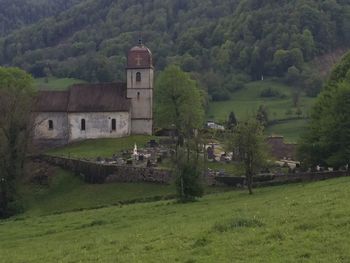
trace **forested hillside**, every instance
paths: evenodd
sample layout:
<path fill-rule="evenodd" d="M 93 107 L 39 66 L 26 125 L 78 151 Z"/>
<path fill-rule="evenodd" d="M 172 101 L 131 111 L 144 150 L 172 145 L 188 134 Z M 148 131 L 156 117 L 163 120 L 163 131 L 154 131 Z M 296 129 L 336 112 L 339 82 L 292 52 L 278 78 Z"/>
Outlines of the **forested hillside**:
<path fill-rule="evenodd" d="M 12 31 L 26 25 L 34 23 L 40 20 L 40 19 L 56 15 L 65 10 L 66 10 L 75 4 L 84 1 L 82 0 L 0 0 L 0 36 L 4 36 L 8 34 Z"/>
<path fill-rule="evenodd" d="M 241 88 L 244 82 L 251 79 L 260 79 L 264 76 L 288 76 L 292 83 L 296 78 L 304 80 L 315 76 L 307 63 L 320 55 L 329 53 L 338 48 L 346 48 L 350 42 L 350 1 L 345 0 L 144 0 L 87 0 L 56 16 L 42 20 L 31 26 L 22 28 L 0 39 L 0 64 L 21 66 L 37 77 L 48 75 L 79 78 L 89 81 L 108 81 L 124 78 L 125 54 L 130 47 L 136 43 L 141 31 L 145 43 L 154 51 L 156 68 L 161 71 L 167 64 L 177 62 L 184 70 L 195 72 L 215 100 L 225 99 L 228 92 Z M 312 78 L 308 83 L 312 86 Z"/>

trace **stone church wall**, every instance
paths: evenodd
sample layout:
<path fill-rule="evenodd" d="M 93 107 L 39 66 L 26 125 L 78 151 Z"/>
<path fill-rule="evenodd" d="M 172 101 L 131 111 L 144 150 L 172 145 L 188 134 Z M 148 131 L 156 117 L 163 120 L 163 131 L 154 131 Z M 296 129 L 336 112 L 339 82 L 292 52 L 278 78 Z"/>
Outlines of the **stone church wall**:
<path fill-rule="evenodd" d="M 67 113 L 61 112 L 63 113 L 55 112 L 48 112 L 44 113 L 39 113 L 35 116 L 35 120 L 34 139 L 37 140 L 68 140 L 68 118 Z M 52 121 L 52 129 L 50 129 L 49 125 L 49 121 Z"/>
<path fill-rule="evenodd" d="M 128 112 L 94 112 L 90 113 L 68 113 L 68 121 L 70 129 L 70 135 L 69 137 L 70 141 L 87 139 L 108 138 L 117 138 L 126 136 L 130 135 L 130 116 Z M 116 119 L 116 129 L 114 132 L 112 129 L 112 119 Z M 82 130 L 82 122 L 83 118 L 85 121 L 85 130 Z"/>
<path fill-rule="evenodd" d="M 134 134 L 151 135 L 152 135 L 153 125 L 153 121 L 151 120 L 132 120 L 131 123 L 132 129 L 132 133 Z"/>

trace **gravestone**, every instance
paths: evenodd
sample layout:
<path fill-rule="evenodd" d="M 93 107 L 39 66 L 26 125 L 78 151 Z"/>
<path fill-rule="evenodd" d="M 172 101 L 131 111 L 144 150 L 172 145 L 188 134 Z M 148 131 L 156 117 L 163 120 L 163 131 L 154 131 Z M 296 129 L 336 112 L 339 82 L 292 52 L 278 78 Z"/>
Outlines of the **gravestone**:
<path fill-rule="evenodd" d="M 207 155 L 209 160 L 211 160 L 215 159 L 214 149 L 212 147 L 208 147 L 207 150 Z"/>

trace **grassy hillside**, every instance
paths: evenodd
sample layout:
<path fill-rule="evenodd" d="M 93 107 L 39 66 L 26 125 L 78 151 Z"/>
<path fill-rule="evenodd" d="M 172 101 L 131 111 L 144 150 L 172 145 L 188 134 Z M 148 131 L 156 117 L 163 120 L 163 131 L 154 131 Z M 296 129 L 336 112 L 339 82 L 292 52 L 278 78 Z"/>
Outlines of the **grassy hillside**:
<path fill-rule="evenodd" d="M 296 113 L 296 109 L 293 105 L 292 97 L 293 89 L 290 87 L 278 81 L 270 80 L 266 80 L 262 81 L 257 81 L 248 83 L 245 88 L 231 94 L 231 101 L 211 102 L 209 108 L 208 117 L 219 121 L 223 121 L 227 120 L 229 113 L 233 110 L 238 118 L 244 118 L 252 115 L 255 115 L 260 105 L 266 106 L 268 110 L 270 120 L 277 120 L 294 117 L 297 117 Z M 306 115 L 311 106 L 312 102 L 314 99 L 301 95 L 300 106 L 304 116 Z M 274 97 L 270 98 L 264 98 L 260 96 L 262 91 L 269 88 L 270 88 L 285 96 L 285 98 Z M 286 114 L 287 110 L 291 110 L 292 114 L 288 115 Z"/>
<path fill-rule="evenodd" d="M 268 112 L 269 120 L 272 121 L 287 120 L 271 126 L 267 129 L 267 135 L 272 135 L 272 134 L 285 136 L 288 141 L 296 141 L 301 133 L 306 123 L 306 120 L 292 120 L 298 118 L 297 111 L 298 108 L 293 106 L 293 92 L 295 92 L 292 87 L 286 85 L 279 81 L 273 80 L 265 80 L 248 83 L 245 88 L 231 94 L 231 98 L 229 101 L 215 102 L 211 102 L 209 106 L 208 118 L 221 122 L 225 122 L 228 118 L 229 113 L 233 111 L 238 119 L 238 120 L 246 118 L 250 116 L 255 116 L 260 105 L 265 106 Z M 299 107 L 302 113 L 301 118 L 307 117 L 315 98 L 307 97 L 301 92 L 299 103 Z M 260 96 L 261 92 L 269 88 L 280 93 L 281 97 L 264 98 Z"/>
<path fill-rule="evenodd" d="M 27 183 L 21 183 L 19 187 L 19 194 L 24 207 L 24 214 L 27 216 L 39 216 L 70 211 L 110 206 L 118 204 L 119 202 L 132 201 L 152 200 L 157 197 L 161 198 L 175 195 L 175 187 L 172 185 L 162 185 L 141 183 L 139 184 L 124 183 L 102 184 L 93 185 L 84 183 L 81 179 L 75 176 L 71 173 L 58 168 L 53 170 L 49 180 L 48 185 L 39 185 Z"/>
<path fill-rule="evenodd" d="M 0 262 L 165 262 L 350 262 L 350 245 L 348 233 L 350 229 L 349 218 L 350 208 L 348 204 L 350 181 L 349 177 L 302 185 L 300 184 L 259 189 L 252 197 L 241 191 L 210 195 L 195 203 L 179 204 L 169 201 L 115 207 L 40 217 L 32 217 L 22 216 L 0 222 Z"/>
<path fill-rule="evenodd" d="M 308 120 L 304 119 L 299 119 L 301 120 L 283 121 L 281 122 L 267 127 L 266 132 L 267 135 L 283 135 L 287 142 L 295 143 L 299 141 L 300 136 L 305 130 L 307 126 L 308 122 Z"/>
<path fill-rule="evenodd" d="M 49 78 L 39 78 L 35 79 L 35 84 L 38 89 L 43 90 L 65 90 L 70 86 L 74 84 L 83 83 L 85 83 L 85 81 L 77 79 L 71 78 L 59 78 L 51 77 Z"/>

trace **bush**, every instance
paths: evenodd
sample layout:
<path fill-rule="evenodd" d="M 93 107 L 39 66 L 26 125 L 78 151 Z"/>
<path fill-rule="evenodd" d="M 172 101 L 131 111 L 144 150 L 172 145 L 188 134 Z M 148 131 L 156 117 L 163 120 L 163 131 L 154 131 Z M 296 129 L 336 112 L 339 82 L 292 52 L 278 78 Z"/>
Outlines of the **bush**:
<path fill-rule="evenodd" d="M 219 90 L 220 89 L 213 91 L 212 96 L 212 100 L 215 101 L 225 101 L 230 99 L 231 97 L 229 92 L 225 89 L 221 89 Z"/>
<path fill-rule="evenodd" d="M 265 89 L 261 91 L 260 96 L 260 97 L 265 98 L 276 97 L 280 97 L 284 94 L 282 94 L 277 90 L 270 88 L 265 88 Z"/>
<path fill-rule="evenodd" d="M 317 76 L 312 76 L 310 77 L 304 81 L 304 88 L 307 96 L 312 97 L 316 97 L 320 92 L 322 88 L 323 84 L 323 83 L 322 79 Z"/>
<path fill-rule="evenodd" d="M 180 202 L 186 202 L 195 200 L 196 197 L 202 197 L 204 192 L 203 187 L 201 180 L 201 172 L 199 168 L 195 164 L 191 163 L 182 164 L 178 170 L 176 181 L 176 185 L 177 195 Z"/>

